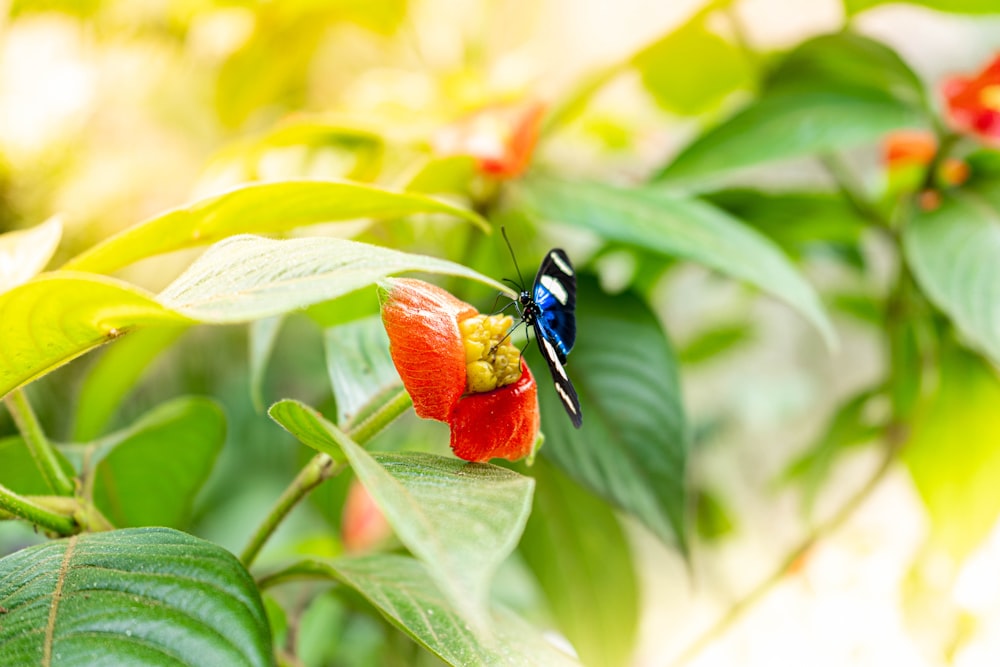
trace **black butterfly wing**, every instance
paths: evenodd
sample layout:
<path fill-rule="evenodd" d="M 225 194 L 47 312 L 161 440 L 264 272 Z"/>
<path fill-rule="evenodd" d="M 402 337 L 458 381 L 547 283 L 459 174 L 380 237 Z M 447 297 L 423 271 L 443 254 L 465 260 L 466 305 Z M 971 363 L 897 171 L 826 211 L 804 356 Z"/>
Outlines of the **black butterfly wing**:
<path fill-rule="evenodd" d="M 534 321 L 534 331 L 540 351 L 548 366 L 553 379 L 556 391 L 574 426 L 578 429 L 582 423 L 582 415 L 578 396 L 565 370 L 566 357 L 575 343 L 576 329 L 575 319 L 576 281 L 571 262 L 564 251 L 558 248 L 550 251 L 542 263 L 535 280 L 532 295 L 539 312 Z"/>

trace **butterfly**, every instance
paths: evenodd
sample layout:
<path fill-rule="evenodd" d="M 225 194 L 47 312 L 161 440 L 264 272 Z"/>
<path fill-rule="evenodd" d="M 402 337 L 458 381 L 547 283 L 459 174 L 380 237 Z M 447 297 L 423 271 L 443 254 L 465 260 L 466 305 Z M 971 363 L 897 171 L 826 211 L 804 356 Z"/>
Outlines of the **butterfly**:
<path fill-rule="evenodd" d="M 548 252 L 541 264 L 530 291 L 523 288 L 523 281 L 518 287 L 519 293 L 516 305 L 523 324 L 532 327 L 540 351 L 548 366 L 557 393 L 574 427 L 580 428 L 582 421 L 580 402 L 574 387 L 565 369 L 567 356 L 574 346 L 576 334 L 575 308 L 576 302 L 576 278 L 570 259 L 562 249 L 556 248 Z M 510 249 L 505 230 L 502 230 L 505 239 Z"/>

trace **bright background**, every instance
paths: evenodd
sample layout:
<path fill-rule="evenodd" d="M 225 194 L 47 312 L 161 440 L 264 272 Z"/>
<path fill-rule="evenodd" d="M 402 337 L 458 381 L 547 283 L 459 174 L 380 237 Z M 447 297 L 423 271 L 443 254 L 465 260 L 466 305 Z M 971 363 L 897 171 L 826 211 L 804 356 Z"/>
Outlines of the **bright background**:
<path fill-rule="evenodd" d="M 0 232 L 34 224 L 58 211 L 67 225 L 67 255 L 154 213 L 226 187 L 244 176 L 225 150 L 293 112 L 322 112 L 402 137 L 417 137 L 491 98 L 529 94 L 555 100 L 590 73 L 617 61 L 686 20 L 703 3 L 626 0 L 501 1 L 413 0 L 270 3 L 146 0 L 0 3 Z M 876 379 L 885 360 L 866 330 L 838 321 L 842 347 L 832 359 L 798 317 L 777 303 L 760 299 L 751 307 L 758 340 L 684 373 L 686 402 L 693 423 L 717 426 L 719 432 L 693 456 L 691 476 L 719 497 L 731 529 L 696 548 L 693 580 L 677 555 L 635 525 L 631 531 L 641 564 L 644 612 L 635 665 L 664 665 L 726 612 L 730 605 L 767 577 L 809 530 L 798 491 L 776 482 L 788 462 L 815 438 L 838 401 Z M 962 564 L 924 548 L 929 523 L 908 475 L 900 469 L 887 478 L 842 528 L 821 538 L 780 582 L 690 665 L 1000 665 L 1000 529 Z M 661 162 L 714 114 L 693 121 L 669 114 L 653 103 L 634 76 L 623 76 L 601 93 L 580 123 L 547 146 L 540 160 L 617 182 L 630 182 Z M 918 8 L 892 5 L 870 10 L 856 20 L 857 29 L 892 46 L 932 86 L 950 73 L 974 71 L 1000 48 L 1000 19 L 952 16 Z M 743 0 L 734 11 L 747 41 L 759 50 L 785 48 L 811 35 L 839 28 L 844 13 L 836 0 Z M 742 287 L 692 267 L 662 285 L 661 302 L 671 336 L 683 341 L 701 325 L 741 307 Z M 876 464 L 876 452 L 861 450 L 844 458 L 819 496 L 813 521 L 840 506 Z M 273 155 L 255 167 L 261 179 L 297 170 L 320 175 L 349 171 L 349 163 L 306 164 L 292 151 Z M 155 289 L 168 282 L 189 256 L 138 264 L 126 277 Z M 769 178 L 805 182 L 820 175 L 795 167 L 769 171 Z M 834 266 L 815 261 L 808 273 L 819 282 L 839 280 Z M 261 505 L 273 496 L 277 482 L 260 486 Z M 301 19 L 326 4 L 323 22 Z M 741 101 L 737 94 L 718 106 L 718 115 Z"/>

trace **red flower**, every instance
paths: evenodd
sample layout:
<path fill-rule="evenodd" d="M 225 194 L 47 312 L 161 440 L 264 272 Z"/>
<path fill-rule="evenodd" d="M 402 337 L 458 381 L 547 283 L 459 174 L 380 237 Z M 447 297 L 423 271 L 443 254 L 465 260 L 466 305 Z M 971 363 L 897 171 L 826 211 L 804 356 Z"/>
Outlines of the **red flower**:
<path fill-rule="evenodd" d="M 436 152 L 442 155 L 466 155 L 476 158 L 480 172 L 500 178 L 513 178 L 522 174 L 527 168 L 539 136 L 545 106 L 535 100 L 504 105 L 500 104 L 485 107 L 442 129 L 433 140 Z"/>
<path fill-rule="evenodd" d="M 945 81 L 943 89 L 951 123 L 958 131 L 975 134 L 989 143 L 1000 144 L 1000 56 L 997 56 L 984 70 L 974 77 L 957 76 Z"/>
<path fill-rule="evenodd" d="M 456 456 L 469 461 L 485 462 L 495 457 L 516 460 L 532 453 L 539 434 L 540 420 L 536 384 L 519 351 L 505 335 L 513 322 L 509 316 L 482 316 L 473 307 L 434 285 L 414 279 L 395 279 L 384 282 L 385 293 L 382 304 L 382 317 L 389 339 L 392 359 L 412 399 L 417 416 L 447 422 L 451 428 L 451 447 Z"/>

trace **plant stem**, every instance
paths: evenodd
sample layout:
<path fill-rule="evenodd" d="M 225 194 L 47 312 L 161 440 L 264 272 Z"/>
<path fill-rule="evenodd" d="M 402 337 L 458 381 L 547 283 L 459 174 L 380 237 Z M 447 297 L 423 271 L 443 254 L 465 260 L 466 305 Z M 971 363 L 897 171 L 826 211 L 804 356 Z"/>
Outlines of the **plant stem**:
<path fill-rule="evenodd" d="M 74 493 L 75 485 L 62 469 L 51 444 L 46 437 L 23 390 L 17 388 L 4 399 L 9 411 L 23 438 L 34 461 L 46 483 L 53 493 L 66 496 Z"/>
<path fill-rule="evenodd" d="M 61 535 L 71 535 L 78 532 L 78 525 L 72 517 L 57 513 L 43 507 L 20 495 L 0 484 L 0 510 L 40 526 L 50 532 Z"/>
<path fill-rule="evenodd" d="M 889 230 L 892 226 L 890 221 L 870 203 L 853 176 L 839 158 L 833 154 L 825 154 L 818 159 L 834 181 L 838 189 L 851 208 L 862 218 L 880 229 Z"/>
<path fill-rule="evenodd" d="M 894 436 L 890 434 L 887 438 L 887 444 L 884 455 L 879 465 L 863 486 L 843 504 L 833 516 L 813 529 L 796 547 L 789 552 L 775 570 L 748 593 L 731 606 L 725 614 L 677 655 L 671 663 L 671 667 L 680 667 L 688 663 L 705 649 L 710 643 L 723 634 L 752 607 L 761 600 L 780 582 L 794 565 L 801 558 L 821 539 L 835 532 L 864 503 L 890 470 L 899 444 L 897 440 L 900 436 Z"/>
<path fill-rule="evenodd" d="M 252 536 L 248 544 L 241 554 L 240 559 L 248 569 L 258 555 L 263 546 L 294 507 L 314 489 L 327 479 L 336 475 L 344 468 L 346 464 L 337 464 L 326 454 L 321 453 L 316 455 L 306 464 L 280 496 Z M 385 428 L 412 405 L 412 400 L 406 390 L 400 390 L 396 395 L 366 419 L 348 431 L 348 435 L 360 445 L 364 445 Z"/>
<path fill-rule="evenodd" d="M 871 495 L 892 468 L 898 453 L 910 437 L 909 417 L 912 413 L 912 406 L 893 395 L 892 416 L 884 431 L 882 459 L 867 481 L 829 518 L 812 529 L 784 558 L 776 569 L 748 593 L 732 605 L 722 617 L 681 651 L 671 663 L 671 667 L 680 667 L 691 661 L 713 641 L 724 633 L 751 608 L 768 594 L 818 541 L 839 529 Z M 900 262 L 899 270 L 885 305 L 886 337 L 888 348 L 890 393 L 895 394 L 892 382 L 907 378 L 897 364 L 901 354 L 898 329 L 912 319 L 913 283 L 898 231 L 886 222 L 856 189 L 839 162 L 831 155 L 822 159 L 841 188 L 843 194 L 859 212 L 872 211 L 877 217 L 869 219 L 878 225 L 891 241 Z"/>

